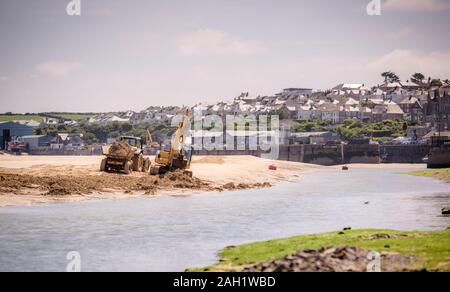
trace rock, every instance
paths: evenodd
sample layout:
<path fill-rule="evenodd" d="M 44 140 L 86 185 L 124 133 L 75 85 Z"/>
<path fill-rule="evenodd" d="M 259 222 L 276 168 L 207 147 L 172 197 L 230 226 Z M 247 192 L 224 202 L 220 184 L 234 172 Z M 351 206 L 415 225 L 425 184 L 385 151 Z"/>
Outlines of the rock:
<path fill-rule="evenodd" d="M 246 272 L 251 272 L 266 271 L 268 266 L 276 272 L 328 272 L 353 271 L 366 271 L 367 261 L 366 256 L 368 252 L 352 247 L 330 247 L 317 250 L 302 250 L 293 255 L 288 256 L 283 260 L 270 261 L 262 264 L 258 264 L 244 270 Z"/>
<path fill-rule="evenodd" d="M 243 270 L 245 272 L 367 272 L 367 266 L 369 262 L 367 256 L 370 251 L 366 249 L 348 246 L 342 247 L 334 247 L 322 248 L 318 250 L 301 250 L 294 254 L 286 256 L 283 260 L 272 260 L 262 263 L 253 265 L 248 267 Z M 383 270 L 390 271 L 408 271 L 408 267 L 414 262 L 414 258 L 392 253 L 382 253 L 383 264 L 385 262 L 387 267 L 383 266 Z"/>
<path fill-rule="evenodd" d="M 227 190 L 232 190 L 236 189 L 236 187 L 234 183 L 228 183 L 224 185 L 223 188 Z"/>
<path fill-rule="evenodd" d="M 387 234 L 375 234 L 371 236 L 370 237 L 371 240 L 386 239 L 391 239 L 392 237 L 391 235 Z"/>

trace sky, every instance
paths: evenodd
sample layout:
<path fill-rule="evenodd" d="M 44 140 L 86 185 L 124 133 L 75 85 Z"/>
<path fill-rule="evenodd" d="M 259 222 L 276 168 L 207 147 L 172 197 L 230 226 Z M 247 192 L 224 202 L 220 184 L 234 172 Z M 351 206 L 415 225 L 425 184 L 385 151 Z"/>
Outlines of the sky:
<path fill-rule="evenodd" d="M 0 112 L 42 112 L 57 111 L 80 112 L 139 111 L 153 105 L 192 105 L 202 102 L 212 103 L 233 98 L 245 91 L 255 96 L 273 95 L 284 88 L 297 87 L 328 89 L 340 83 L 359 83 L 371 86 L 381 83 L 380 73 L 391 69 L 406 81 L 415 72 L 444 79 L 450 78 L 450 0 L 381 0 L 381 15 L 369 16 L 366 9 L 371 0 L 81 0 L 81 16 L 69 16 L 65 9 L 71 0 L 0 0 Z"/>

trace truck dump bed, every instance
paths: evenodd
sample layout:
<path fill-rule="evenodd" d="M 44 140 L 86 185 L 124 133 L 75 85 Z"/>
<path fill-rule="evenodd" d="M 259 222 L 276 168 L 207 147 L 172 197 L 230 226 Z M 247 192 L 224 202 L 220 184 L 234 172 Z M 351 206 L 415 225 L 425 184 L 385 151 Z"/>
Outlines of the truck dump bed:
<path fill-rule="evenodd" d="M 131 160 L 135 154 L 135 150 L 128 144 L 124 142 L 120 141 L 117 141 L 112 144 L 104 147 L 103 148 L 103 154 L 109 158 L 111 159 L 120 160 Z"/>

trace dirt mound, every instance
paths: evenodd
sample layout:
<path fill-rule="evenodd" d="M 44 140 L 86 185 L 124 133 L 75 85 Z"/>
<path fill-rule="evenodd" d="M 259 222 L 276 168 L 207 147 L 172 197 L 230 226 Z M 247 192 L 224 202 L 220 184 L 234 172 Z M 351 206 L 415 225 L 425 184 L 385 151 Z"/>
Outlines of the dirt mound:
<path fill-rule="evenodd" d="M 129 156 L 131 151 L 132 151 L 132 147 L 128 144 L 124 142 L 120 141 L 116 141 L 110 146 L 108 154 L 114 156 L 123 157 L 127 157 Z"/>
<path fill-rule="evenodd" d="M 243 190 L 253 188 L 268 188 L 272 186 L 271 184 L 266 182 L 267 183 L 258 183 L 252 184 L 242 183 L 238 184 L 230 183 L 225 184 L 222 188 L 225 190 L 230 190 L 228 191 L 237 190 Z"/>
<path fill-rule="evenodd" d="M 243 272 L 367 272 L 369 262 L 368 255 L 370 251 L 368 250 L 355 247 L 330 247 L 317 250 L 304 250 L 300 251 L 295 254 L 287 256 L 283 259 L 270 261 L 245 268 Z M 407 271 L 409 267 L 413 264 L 415 258 L 391 253 L 383 253 L 381 256 L 381 266 L 383 271 Z"/>
<path fill-rule="evenodd" d="M 119 174 L 102 173 L 97 175 L 89 175 L 81 176 L 69 175 L 47 176 L 37 176 L 25 174 L 16 174 L 0 173 L 0 194 L 11 193 L 19 194 L 23 190 L 28 190 L 32 189 L 40 191 L 40 194 L 54 196 L 81 195 L 89 194 L 93 192 L 108 192 L 113 191 L 136 192 L 143 192 L 151 195 L 162 189 L 184 189 L 213 190 L 208 184 L 196 178 L 191 177 L 181 172 L 171 173 L 157 177 L 144 174 L 130 175 L 126 176 Z"/>
<path fill-rule="evenodd" d="M 164 186 L 170 186 L 175 188 L 186 189 L 191 189 L 195 188 L 208 187 L 209 185 L 205 182 L 204 182 L 197 178 L 189 176 L 189 175 L 180 170 L 179 171 L 171 172 L 165 174 L 160 176 L 160 180 L 158 182 L 159 185 Z"/>

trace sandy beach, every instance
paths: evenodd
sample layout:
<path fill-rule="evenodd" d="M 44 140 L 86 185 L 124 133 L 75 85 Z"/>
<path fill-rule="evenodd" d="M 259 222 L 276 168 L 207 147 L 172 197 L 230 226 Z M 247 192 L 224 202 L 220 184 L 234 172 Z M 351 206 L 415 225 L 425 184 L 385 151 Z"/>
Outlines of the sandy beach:
<path fill-rule="evenodd" d="M 112 199 L 120 199 L 146 195 L 183 195 L 195 193 L 269 187 L 281 182 L 299 179 L 304 171 L 311 169 L 320 169 L 324 167 L 292 162 L 271 161 L 249 156 L 236 156 L 218 157 L 214 156 L 200 157 L 194 157 L 191 168 L 194 173 L 194 178 L 190 179 L 179 174 L 162 178 L 154 177 L 141 173 L 135 173 L 128 175 L 109 173 L 103 173 L 98 170 L 102 156 L 18 156 L 0 155 L 0 207 L 76 201 L 107 198 Z M 275 164 L 279 168 L 275 171 L 268 169 L 270 164 Z"/>
<path fill-rule="evenodd" d="M 180 173 L 166 175 L 165 177 L 156 177 L 141 173 L 134 173 L 130 175 L 100 172 L 99 167 L 102 156 L 22 156 L 0 155 L 0 207 L 77 201 L 97 199 L 123 199 L 141 196 L 170 195 L 174 196 L 187 195 L 196 193 L 230 191 L 239 189 L 260 188 L 267 188 L 282 182 L 298 180 L 309 172 L 334 169 L 339 170 L 343 166 L 335 166 L 327 167 L 293 162 L 265 160 L 260 158 L 249 156 L 202 156 L 194 157 L 191 167 L 194 174 L 194 178 L 187 177 Z M 398 169 L 403 168 L 423 169 L 424 165 L 404 164 L 352 164 L 349 168 L 369 168 Z M 271 164 L 277 165 L 277 170 L 268 170 Z"/>

